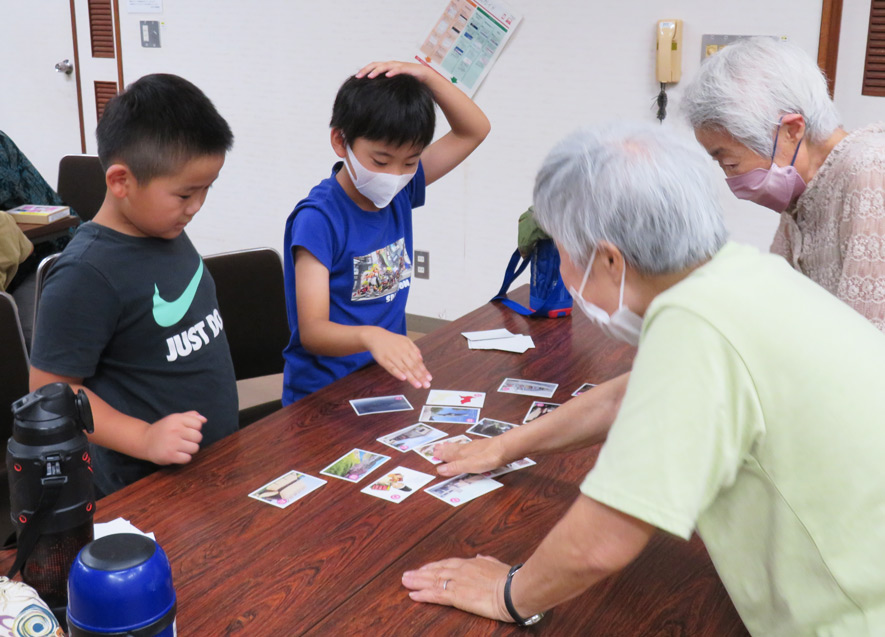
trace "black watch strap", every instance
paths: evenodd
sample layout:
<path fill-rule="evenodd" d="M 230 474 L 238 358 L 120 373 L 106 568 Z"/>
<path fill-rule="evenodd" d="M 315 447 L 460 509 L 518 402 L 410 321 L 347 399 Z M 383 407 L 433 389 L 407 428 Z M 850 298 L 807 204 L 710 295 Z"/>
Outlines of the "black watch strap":
<path fill-rule="evenodd" d="M 525 627 L 533 625 L 539 622 L 544 616 L 543 612 L 535 614 L 528 618 L 522 618 L 517 612 L 513 604 L 511 596 L 511 589 L 512 579 L 514 575 L 524 564 L 520 563 L 512 566 L 507 576 L 504 592 L 504 600 L 506 608 L 508 612 L 517 625 Z"/>

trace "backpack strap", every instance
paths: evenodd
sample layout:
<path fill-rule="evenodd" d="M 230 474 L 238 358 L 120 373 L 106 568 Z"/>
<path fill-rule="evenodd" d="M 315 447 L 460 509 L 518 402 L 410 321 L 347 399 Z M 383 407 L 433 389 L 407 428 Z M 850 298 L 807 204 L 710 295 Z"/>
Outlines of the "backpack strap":
<path fill-rule="evenodd" d="M 18 542 L 16 558 L 7 576 L 10 580 L 23 567 L 36 545 L 51 514 L 67 481 L 67 477 L 62 475 L 43 477 L 41 493 L 36 509 L 30 519 L 23 523 Z"/>
<path fill-rule="evenodd" d="M 524 271 L 531 261 L 531 258 L 523 258 L 521 263 L 519 263 L 521 256 L 517 248 L 514 252 L 506 269 L 504 279 L 501 287 L 496 296 L 491 299 L 491 302 L 499 301 L 509 308 L 521 315 L 530 317 L 547 316 L 552 294 L 542 302 L 541 306 L 534 311 L 510 299 L 506 296 L 509 289 L 515 279 Z"/>

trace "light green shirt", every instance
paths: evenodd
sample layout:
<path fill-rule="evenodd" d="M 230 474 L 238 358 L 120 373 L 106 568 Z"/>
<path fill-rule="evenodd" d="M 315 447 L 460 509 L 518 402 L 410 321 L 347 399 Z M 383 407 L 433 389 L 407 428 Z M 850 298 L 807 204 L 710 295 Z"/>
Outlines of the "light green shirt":
<path fill-rule="evenodd" d="M 755 636 L 814 635 L 842 636 L 885 635 L 885 336 L 855 311 L 794 270 L 782 258 L 728 243 L 711 261 L 656 298 L 646 312 L 639 349 L 622 406 L 596 464 L 580 488 L 585 495 L 686 539 L 696 527 L 745 625 Z"/>

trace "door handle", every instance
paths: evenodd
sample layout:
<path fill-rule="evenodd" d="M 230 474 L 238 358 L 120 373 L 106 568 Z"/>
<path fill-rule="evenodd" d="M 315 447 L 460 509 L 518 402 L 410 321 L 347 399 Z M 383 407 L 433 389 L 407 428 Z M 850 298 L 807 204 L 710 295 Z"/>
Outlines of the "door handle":
<path fill-rule="evenodd" d="M 54 68 L 58 72 L 64 73 L 67 75 L 71 75 L 73 71 L 73 66 L 68 59 L 66 59 L 61 62 L 57 63 Z"/>

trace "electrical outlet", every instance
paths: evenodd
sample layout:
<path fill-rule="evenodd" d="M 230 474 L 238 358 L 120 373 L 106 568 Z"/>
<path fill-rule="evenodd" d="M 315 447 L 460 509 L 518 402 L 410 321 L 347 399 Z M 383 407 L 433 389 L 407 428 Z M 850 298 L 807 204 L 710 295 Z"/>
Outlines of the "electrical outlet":
<path fill-rule="evenodd" d="M 415 251 L 414 276 L 420 279 L 429 279 L 429 251 Z"/>

